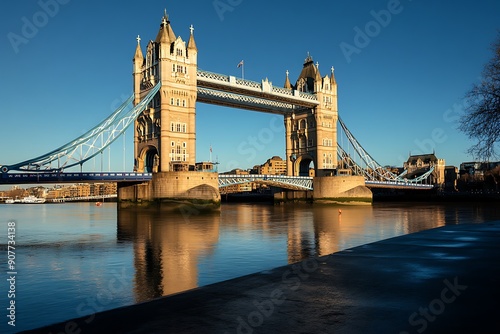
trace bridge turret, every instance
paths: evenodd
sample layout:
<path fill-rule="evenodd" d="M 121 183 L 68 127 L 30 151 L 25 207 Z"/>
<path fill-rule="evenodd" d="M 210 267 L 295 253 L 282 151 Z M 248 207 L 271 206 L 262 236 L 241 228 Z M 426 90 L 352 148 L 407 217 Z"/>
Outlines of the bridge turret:
<path fill-rule="evenodd" d="M 165 12 L 162 18 L 160 26 L 160 29 L 156 37 L 155 42 L 158 43 L 163 43 L 168 44 L 174 42 L 176 38 L 175 33 L 174 33 L 170 23 L 168 14 L 167 13 L 165 9 Z"/>
<path fill-rule="evenodd" d="M 295 88 L 296 89 L 303 92 L 313 93 L 315 90 L 315 85 L 317 69 L 313 61 L 312 57 L 308 54 L 303 65 L 303 68 L 298 78 L 296 83 Z"/>
<path fill-rule="evenodd" d="M 336 87 L 337 85 L 334 73 L 334 68 L 332 65 L 331 70 L 331 72 L 330 83 L 333 89 L 333 85 L 334 86 Z"/>
<path fill-rule="evenodd" d="M 134 90 L 135 97 L 134 101 L 134 105 L 140 102 L 141 97 L 140 96 L 140 86 L 142 78 L 142 74 L 144 63 L 144 57 L 140 45 L 141 38 L 138 34 L 137 39 L 137 44 L 133 60 L 133 68 Z"/>
<path fill-rule="evenodd" d="M 194 37 L 194 28 L 192 24 L 190 27 L 190 37 L 189 39 L 187 48 L 190 53 L 193 52 L 197 52 L 197 49 Z M 188 55 L 191 56 L 191 54 Z"/>
<path fill-rule="evenodd" d="M 318 92 L 322 90 L 323 86 L 322 79 L 319 69 L 319 64 L 317 61 L 316 66 L 316 71 L 315 84 L 315 88 L 314 92 Z"/>
<path fill-rule="evenodd" d="M 293 88 L 290 82 L 289 77 L 289 72 L 287 69 L 286 73 L 286 77 L 285 81 L 284 88 L 289 89 L 293 89 Z"/>

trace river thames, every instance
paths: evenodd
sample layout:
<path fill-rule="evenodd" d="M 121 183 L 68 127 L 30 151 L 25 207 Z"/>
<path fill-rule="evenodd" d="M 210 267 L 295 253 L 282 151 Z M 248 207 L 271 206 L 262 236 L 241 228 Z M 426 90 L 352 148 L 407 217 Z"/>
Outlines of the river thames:
<path fill-rule="evenodd" d="M 116 203 L 106 203 L 99 207 L 91 203 L 0 205 L 3 231 L 0 235 L 1 248 L 7 250 L 9 222 L 15 222 L 15 268 L 17 272 L 15 285 L 16 327 L 8 326 L 7 309 L 12 298 L 8 298 L 9 282 L 4 281 L 0 300 L 4 314 L 0 332 L 6 333 L 29 329 L 109 309 L 146 301 L 163 296 L 291 263 L 313 256 L 321 256 L 363 244 L 445 225 L 468 223 L 478 223 L 500 219 L 500 207 L 494 203 L 425 204 L 421 203 L 376 203 L 371 206 L 333 206 L 245 204 L 223 204 L 220 211 L 208 214 L 159 212 L 155 210 L 117 210 Z M 0 268 L 6 278 L 9 271 L 6 250 Z"/>

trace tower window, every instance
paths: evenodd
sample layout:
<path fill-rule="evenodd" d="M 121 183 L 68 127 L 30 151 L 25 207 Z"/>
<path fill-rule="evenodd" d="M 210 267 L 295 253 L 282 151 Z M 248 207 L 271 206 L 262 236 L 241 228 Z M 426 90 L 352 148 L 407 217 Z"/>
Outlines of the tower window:
<path fill-rule="evenodd" d="M 299 129 L 305 129 L 306 127 L 306 121 L 303 119 L 299 121 Z"/>

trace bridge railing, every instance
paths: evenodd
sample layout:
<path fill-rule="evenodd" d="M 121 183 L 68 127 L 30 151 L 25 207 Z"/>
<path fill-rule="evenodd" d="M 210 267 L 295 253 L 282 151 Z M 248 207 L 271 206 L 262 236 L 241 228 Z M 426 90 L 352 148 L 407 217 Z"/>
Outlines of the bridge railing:
<path fill-rule="evenodd" d="M 229 82 L 229 76 L 212 72 L 202 70 L 198 70 L 197 73 L 197 77 L 205 78 L 219 81 L 224 82 Z"/>
<path fill-rule="evenodd" d="M 152 178 L 152 173 L 115 172 L 69 172 L 67 173 L 51 172 L 49 173 L 4 173 L 0 174 L 0 184 L 13 184 L 46 183 L 86 182 L 116 182 L 120 181 L 131 182 L 138 182 L 147 181 Z"/>
<path fill-rule="evenodd" d="M 400 187 L 400 188 L 404 187 L 409 188 L 421 188 L 430 189 L 435 188 L 435 186 L 431 184 L 418 183 L 414 183 L 401 181 L 381 181 L 365 180 L 365 184 L 368 186 L 372 185 L 377 186 L 377 185 L 383 187 L 388 188 L 392 187 L 396 188 Z"/>
<path fill-rule="evenodd" d="M 219 186 L 220 188 L 228 186 L 252 182 L 265 183 L 272 185 L 290 189 L 301 190 L 313 190 L 313 178 L 305 176 L 295 176 L 275 175 L 253 174 L 219 174 Z"/>
<path fill-rule="evenodd" d="M 272 89 L 273 92 L 285 95 L 288 95 L 293 96 L 293 90 L 280 87 L 273 86 Z"/>
<path fill-rule="evenodd" d="M 248 87 L 260 89 L 261 91 L 263 85 L 257 82 L 244 79 L 238 78 L 236 78 L 235 82 L 236 84 Z"/>

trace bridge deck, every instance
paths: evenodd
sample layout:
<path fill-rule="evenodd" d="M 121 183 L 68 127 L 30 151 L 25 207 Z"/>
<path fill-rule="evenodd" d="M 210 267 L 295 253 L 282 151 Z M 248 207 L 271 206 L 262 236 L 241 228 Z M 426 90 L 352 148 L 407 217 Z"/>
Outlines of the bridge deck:
<path fill-rule="evenodd" d="M 87 182 L 91 183 L 98 182 L 143 182 L 151 180 L 152 173 L 115 172 L 80 172 L 78 173 L 8 173 L 0 174 L 0 184 L 25 184 L 48 183 L 64 183 Z"/>
<path fill-rule="evenodd" d="M 54 172 L 52 173 L 0 173 L 0 184 L 26 184 L 49 183 L 70 183 L 85 182 L 89 183 L 102 182 L 129 182 L 133 183 L 150 181 L 152 178 L 152 173 L 114 172 L 88 172 L 60 173 Z M 301 176 L 267 175 L 235 175 L 219 174 L 219 187 L 224 187 L 232 185 L 253 182 L 261 183 L 293 190 L 313 190 L 313 177 Z M 385 181 L 367 181 L 365 183 L 367 187 L 372 188 L 418 189 L 419 190 L 425 190 L 434 189 L 433 185 Z"/>

